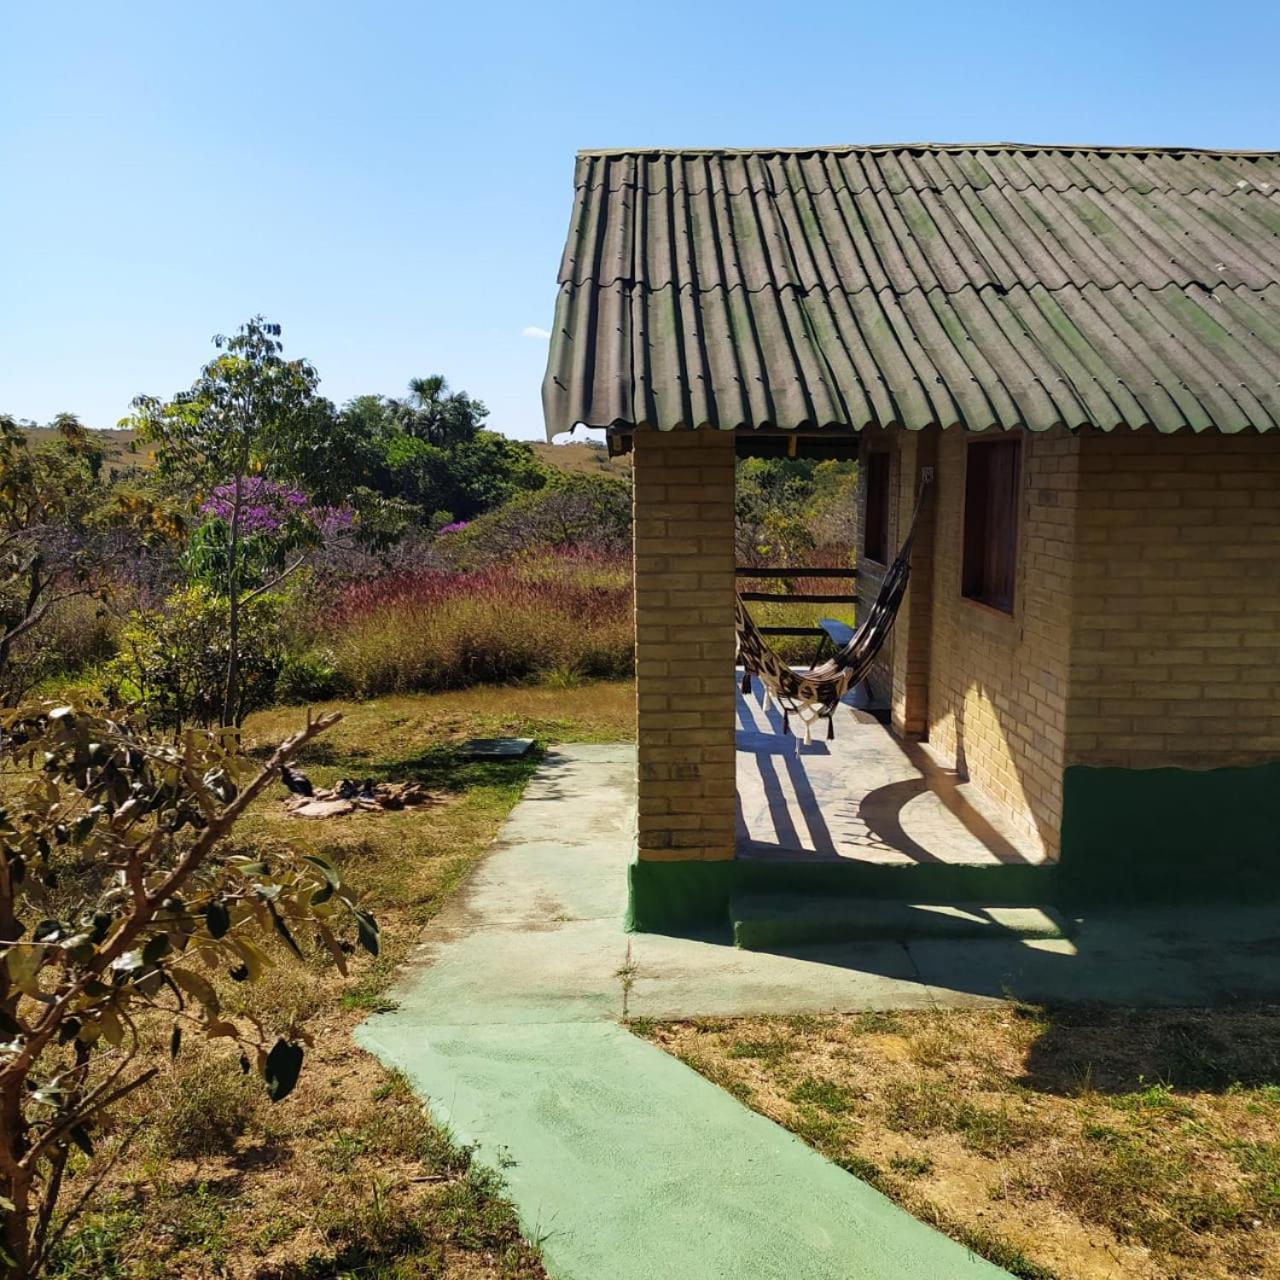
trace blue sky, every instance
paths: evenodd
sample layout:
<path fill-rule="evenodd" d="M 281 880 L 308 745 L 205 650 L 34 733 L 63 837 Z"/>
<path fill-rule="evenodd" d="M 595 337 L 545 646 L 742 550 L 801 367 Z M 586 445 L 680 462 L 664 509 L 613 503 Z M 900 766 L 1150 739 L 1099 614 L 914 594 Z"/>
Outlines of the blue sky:
<path fill-rule="evenodd" d="M 1273 3 L 832 3 L 435 4 L 398 2 L 28 3 L 8 8 L 0 51 L 0 411 L 41 420 L 68 409 L 93 426 L 113 425 L 139 391 L 166 395 L 188 384 L 211 350 L 208 339 L 259 311 L 284 325 L 288 352 L 311 357 L 335 401 L 370 390 L 396 394 L 412 375 L 436 372 L 490 404 L 492 426 L 521 437 L 542 434 L 539 393 L 546 341 L 525 331 L 549 326 L 576 148 L 590 146 L 747 146 L 919 140 L 1023 140 L 1268 147 L 1280 145 L 1273 62 L 1280 43 L 1280 6 Z"/>

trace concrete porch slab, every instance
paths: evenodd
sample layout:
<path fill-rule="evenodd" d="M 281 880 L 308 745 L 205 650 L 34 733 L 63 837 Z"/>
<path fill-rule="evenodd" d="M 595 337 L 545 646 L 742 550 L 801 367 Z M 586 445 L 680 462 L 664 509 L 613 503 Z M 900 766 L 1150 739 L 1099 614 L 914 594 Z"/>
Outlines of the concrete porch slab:
<path fill-rule="evenodd" d="M 821 728 L 811 745 L 793 734 L 784 734 L 782 716 L 775 708 L 765 709 L 761 682 L 753 680 L 751 694 L 736 693 L 737 732 L 738 856 L 830 860 L 847 859 L 901 865 L 944 862 L 969 865 L 1040 864 L 1047 862 L 1044 847 L 974 788 L 939 766 L 923 745 L 898 739 L 875 717 L 850 700 L 836 713 L 836 737 L 828 742 Z"/>

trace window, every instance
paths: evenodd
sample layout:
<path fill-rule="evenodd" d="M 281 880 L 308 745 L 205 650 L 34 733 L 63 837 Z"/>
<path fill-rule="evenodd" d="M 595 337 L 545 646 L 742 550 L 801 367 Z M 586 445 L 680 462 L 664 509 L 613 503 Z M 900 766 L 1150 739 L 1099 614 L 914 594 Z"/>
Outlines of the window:
<path fill-rule="evenodd" d="M 1013 612 L 1017 531 L 1017 505 L 1020 469 L 1020 440 L 1003 439 L 998 441 L 974 441 L 968 445 L 965 490 L 962 584 L 962 596 L 1006 612 Z"/>
<path fill-rule="evenodd" d="M 864 554 L 866 558 L 884 564 L 888 564 L 889 520 L 889 490 L 890 454 L 882 450 L 869 453 L 866 458 L 866 512 L 864 538 Z"/>

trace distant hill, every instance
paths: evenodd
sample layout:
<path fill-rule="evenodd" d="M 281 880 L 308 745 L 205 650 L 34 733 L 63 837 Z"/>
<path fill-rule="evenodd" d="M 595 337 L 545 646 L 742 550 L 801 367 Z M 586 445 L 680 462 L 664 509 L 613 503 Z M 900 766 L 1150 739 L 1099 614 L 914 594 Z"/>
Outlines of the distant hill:
<path fill-rule="evenodd" d="M 115 429 L 89 429 L 90 437 L 103 446 L 105 453 L 104 467 L 108 473 L 111 468 L 123 469 L 133 467 L 148 469 L 153 465 L 153 460 L 145 447 L 140 447 L 136 453 L 130 451 L 130 446 L 135 433 L 129 430 Z M 25 430 L 34 443 L 50 441 L 57 438 L 56 430 L 46 427 L 32 427 Z"/>
<path fill-rule="evenodd" d="M 567 444 L 529 442 L 540 462 L 570 474 L 599 474 L 626 475 L 631 464 L 629 455 L 611 460 L 604 445 L 579 441 Z M 146 446 L 141 446 L 136 453 L 129 450 L 134 436 L 133 431 L 118 429 L 91 430 L 91 435 L 104 446 L 106 453 L 105 465 L 108 469 L 134 467 L 146 469 L 154 464 Z M 33 441 L 53 440 L 57 433 L 49 427 L 26 428 Z"/>
<path fill-rule="evenodd" d="M 605 447 L 601 444 L 578 442 L 559 444 L 532 442 L 531 446 L 540 461 L 547 465 L 569 473 L 623 475 L 627 474 L 631 464 L 629 455 L 611 460 Z"/>

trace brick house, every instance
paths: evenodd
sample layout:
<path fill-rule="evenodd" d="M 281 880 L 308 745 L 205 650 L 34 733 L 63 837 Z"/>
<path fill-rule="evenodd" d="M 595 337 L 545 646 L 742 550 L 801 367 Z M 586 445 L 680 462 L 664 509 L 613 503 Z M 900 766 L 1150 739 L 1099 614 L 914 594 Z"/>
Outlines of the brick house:
<path fill-rule="evenodd" d="M 936 476 L 916 543 L 911 588 L 876 674 L 897 734 L 917 740 L 989 798 L 1048 852 L 1045 884 L 1060 898 L 1080 901 L 1276 893 L 1280 867 L 1280 153 L 1028 147 L 1003 144 L 742 152 L 589 152 L 580 154 L 544 395 L 548 432 L 602 426 L 614 451 L 633 451 L 639 744 L 637 860 L 631 869 L 633 920 L 643 928 L 677 927 L 715 918 L 736 885 L 810 882 L 835 892 L 840 868 L 761 867 L 734 856 L 734 455 L 782 432 L 803 446 L 857 432 L 862 488 L 859 596 L 869 599 L 899 539 L 923 468 Z"/>

